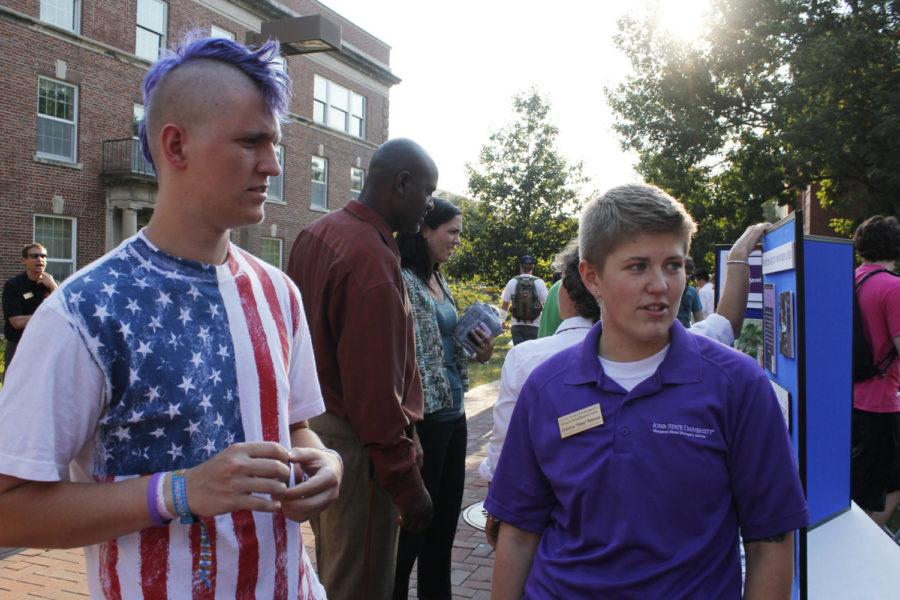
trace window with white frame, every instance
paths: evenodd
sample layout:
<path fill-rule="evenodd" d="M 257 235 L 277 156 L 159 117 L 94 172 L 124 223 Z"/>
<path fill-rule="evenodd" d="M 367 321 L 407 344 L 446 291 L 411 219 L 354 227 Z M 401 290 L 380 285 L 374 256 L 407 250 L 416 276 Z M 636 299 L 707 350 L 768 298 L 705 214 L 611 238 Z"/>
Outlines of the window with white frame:
<path fill-rule="evenodd" d="M 78 90 L 75 86 L 39 76 L 37 128 L 37 154 L 43 157 L 72 162 L 76 161 L 77 139 Z"/>
<path fill-rule="evenodd" d="M 276 146 L 275 149 L 281 173 L 278 177 L 269 177 L 269 185 L 267 195 L 267 200 L 273 202 L 284 203 L 283 193 L 284 175 L 284 146 Z"/>
<path fill-rule="evenodd" d="M 80 26 L 80 0 L 40 0 L 40 19 L 46 22 L 73 32 L 78 33 Z"/>
<path fill-rule="evenodd" d="M 365 171 L 359 168 L 351 167 L 350 172 L 350 194 L 353 200 L 358 199 L 363 187 L 365 175 Z"/>
<path fill-rule="evenodd" d="M 235 34 L 225 29 L 218 27 L 214 25 L 211 25 L 210 30 L 210 38 L 224 38 L 233 41 L 235 40 Z"/>
<path fill-rule="evenodd" d="M 33 228 L 33 238 L 35 242 L 45 247 L 48 255 L 46 263 L 46 269 L 57 281 L 61 281 L 76 271 L 76 247 L 77 223 L 76 218 L 40 215 L 34 215 Z"/>
<path fill-rule="evenodd" d="M 328 208 L 328 163 L 327 159 L 317 156 L 312 156 L 312 160 L 311 164 L 312 170 L 312 183 L 311 206 L 323 210 Z"/>
<path fill-rule="evenodd" d="M 366 98 L 320 76 L 314 75 L 314 121 L 357 137 L 365 139 L 365 128 Z"/>
<path fill-rule="evenodd" d="M 135 140 L 139 138 L 139 129 L 141 121 L 144 119 L 145 111 L 144 106 L 139 104 L 133 104 L 132 127 L 132 136 Z"/>
<path fill-rule="evenodd" d="M 283 244 L 283 240 L 279 238 L 261 237 L 260 256 L 261 259 L 279 269 L 282 269 Z"/>
<path fill-rule="evenodd" d="M 166 43 L 167 19 L 167 4 L 159 0 L 138 0 L 137 5 L 136 32 L 135 54 L 140 57 L 152 62 L 157 60 Z"/>

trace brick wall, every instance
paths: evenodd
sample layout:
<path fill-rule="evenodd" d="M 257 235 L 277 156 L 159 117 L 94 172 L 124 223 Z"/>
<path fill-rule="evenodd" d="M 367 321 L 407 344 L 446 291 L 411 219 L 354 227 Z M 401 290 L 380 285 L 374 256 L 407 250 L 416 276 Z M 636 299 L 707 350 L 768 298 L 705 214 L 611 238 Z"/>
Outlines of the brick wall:
<path fill-rule="evenodd" d="M 133 105 L 142 103 L 140 85 L 149 65 L 133 55 L 135 38 L 136 0 L 81 0 L 81 36 L 71 35 L 45 24 L 21 18 L 2 9 L 6 7 L 37 19 L 40 13 L 38 0 L 6 0 L 0 3 L 0 56 L 4 56 L 0 77 L 3 93 L 0 97 L 0 150 L 0 283 L 21 271 L 20 248 L 33 237 L 33 215 L 53 214 L 52 197 L 59 195 L 65 199 L 62 216 L 77 218 L 77 268 L 82 267 L 104 254 L 106 239 L 106 187 L 100 178 L 103 141 L 130 137 Z M 329 160 L 329 208 L 342 207 L 350 198 L 350 167 L 366 168 L 374 148 L 387 138 L 388 97 L 301 55 L 287 59 L 296 94 L 290 108 L 297 117 L 284 127 L 285 167 L 284 204 L 268 203 L 265 223 L 234 233 L 233 239 L 258 254 L 261 236 L 269 236 L 273 222 L 283 243 L 285 266 L 294 238 L 303 227 L 324 213 L 310 210 L 311 184 L 310 155 L 321 155 Z M 65 82 L 78 86 L 77 159 L 73 166 L 35 160 L 38 76 L 57 78 L 57 61 L 65 61 Z M 359 140 L 311 123 L 313 76 L 316 72 L 367 97 L 367 140 Z M 210 23 L 234 33 L 243 41 L 247 28 L 193 0 L 169 0 L 167 33 L 170 46 L 194 28 L 208 31 Z M 359 40 L 354 45 L 386 62 L 389 57 L 387 46 L 343 21 L 344 36 Z M 110 51 L 92 41 L 120 50 Z"/>

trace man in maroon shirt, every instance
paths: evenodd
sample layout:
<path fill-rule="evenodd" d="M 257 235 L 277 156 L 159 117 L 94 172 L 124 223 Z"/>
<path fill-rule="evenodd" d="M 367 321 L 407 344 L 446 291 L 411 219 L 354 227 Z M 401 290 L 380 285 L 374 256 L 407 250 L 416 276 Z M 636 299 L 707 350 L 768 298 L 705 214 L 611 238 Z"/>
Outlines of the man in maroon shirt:
<path fill-rule="evenodd" d="M 417 446 L 413 424 L 423 417 L 422 387 L 416 365 L 412 315 L 401 277 L 399 251 L 392 232 L 415 232 L 420 227 L 437 184 L 438 173 L 435 163 L 421 147 L 410 140 L 396 139 L 381 145 L 372 156 L 368 176 L 359 198 L 313 223 L 300 233 L 291 251 L 288 272 L 300 288 L 311 331 L 326 413 L 312 420 L 311 426 L 328 446 L 341 452 L 345 468 L 339 500 L 312 520 L 320 579 L 332 600 L 382 599 L 391 597 L 399 524 L 410 531 L 422 531 L 431 521 L 432 504 L 417 467 Z"/>

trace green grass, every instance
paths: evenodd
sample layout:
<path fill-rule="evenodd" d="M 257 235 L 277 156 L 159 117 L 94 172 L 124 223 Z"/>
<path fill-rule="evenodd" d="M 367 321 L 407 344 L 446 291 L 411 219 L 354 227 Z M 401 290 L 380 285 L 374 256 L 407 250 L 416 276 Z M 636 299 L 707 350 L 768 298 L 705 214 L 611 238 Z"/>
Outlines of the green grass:
<path fill-rule="evenodd" d="M 509 331 L 503 331 L 494 341 L 494 351 L 491 360 L 487 363 L 481 364 L 476 361 L 469 363 L 468 367 L 469 385 L 470 389 L 499 379 L 503 362 L 508 351 L 510 349 L 511 335 Z"/>

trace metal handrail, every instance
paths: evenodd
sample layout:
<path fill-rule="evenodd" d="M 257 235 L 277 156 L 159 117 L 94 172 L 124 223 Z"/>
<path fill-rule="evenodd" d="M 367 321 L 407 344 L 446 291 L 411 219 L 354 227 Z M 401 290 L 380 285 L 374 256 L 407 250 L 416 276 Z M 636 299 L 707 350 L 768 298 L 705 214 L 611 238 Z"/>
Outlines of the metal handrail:
<path fill-rule="evenodd" d="M 142 153 L 139 140 L 132 138 L 113 140 L 107 140 L 103 142 L 102 153 L 102 173 L 108 175 L 141 175 L 149 177 L 156 177 L 155 169 Z"/>

